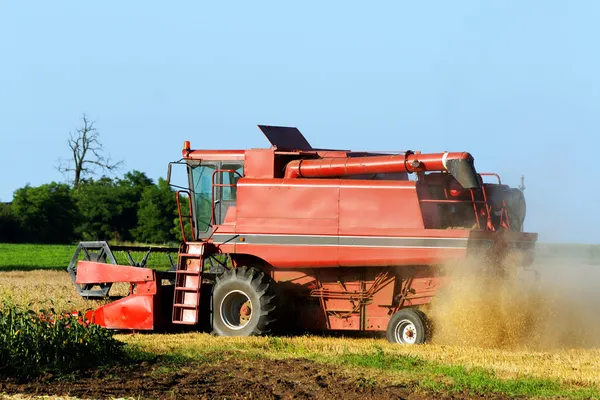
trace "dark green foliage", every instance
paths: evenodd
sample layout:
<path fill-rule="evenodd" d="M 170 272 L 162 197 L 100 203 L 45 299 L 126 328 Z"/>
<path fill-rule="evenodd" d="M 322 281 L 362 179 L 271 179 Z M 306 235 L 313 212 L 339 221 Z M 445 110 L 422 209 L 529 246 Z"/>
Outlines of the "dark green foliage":
<path fill-rule="evenodd" d="M 137 211 L 137 216 L 138 226 L 134 231 L 134 237 L 136 241 L 150 243 L 163 243 L 174 242 L 178 240 L 177 236 L 174 229 L 174 222 L 179 223 L 175 196 L 174 192 L 164 179 L 159 178 L 158 184 L 146 187 L 143 192 Z"/>
<path fill-rule="evenodd" d="M 29 243 L 69 243 L 75 239 L 75 225 L 77 221 L 77 209 L 72 194 L 72 189 L 67 185 L 53 182 L 36 187 L 32 187 L 28 185 L 16 191 L 11 207 L 12 212 L 18 222 L 22 235 Z"/>
<path fill-rule="evenodd" d="M 136 240 L 133 232 L 138 225 L 138 212 L 139 204 L 142 198 L 144 191 L 148 188 L 154 187 L 154 182 L 143 173 L 135 170 L 125 174 L 123 179 L 118 179 L 116 182 L 118 190 L 117 191 L 121 208 L 121 212 L 119 216 L 118 229 L 121 240 L 126 241 Z"/>
<path fill-rule="evenodd" d="M 12 206 L 8 204 L 0 203 L 0 242 L 12 243 L 16 243 L 20 241 L 21 233 L 19 223 L 17 218 L 14 214 L 12 210 Z"/>
<path fill-rule="evenodd" d="M 85 180 L 81 181 L 74 197 L 75 197 L 81 218 L 81 222 L 77 227 L 77 236 L 83 240 L 107 240 L 120 238 L 118 222 L 122 207 L 119 201 L 119 191 L 115 182 L 111 178 L 103 177 L 97 180 Z"/>
<path fill-rule="evenodd" d="M 123 343 L 114 339 L 113 332 L 97 325 L 84 325 L 77 320 L 82 316 L 60 315 L 54 315 L 54 310 L 50 309 L 39 314 L 33 311 L 6 303 L 0 309 L 0 375 L 22 377 L 32 377 L 46 372 L 59 373 L 67 373 L 77 370 L 96 367 L 118 361 L 123 359 L 124 355 Z"/>
<path fill-rule="evenodd" d="M 79 237 L 84 240 L 103 240 L 130 241 L 134 240 L 133 231 L 138 225 L 137 211 L 139 202 L 145 189 L 152 186 L 152 181 L 145 174 L 138 171 L 133 171 L 125 174 L 124 178 L 115 180 L 105 177 L 95 180 L 89 180 L 81 181 L 75 195 L 82 222 L 78 227 L 77 232 Z"/>
<path fill-rule="evenodd" d="M 101 240 L 121 242 L 172 243 L 181 240 L 175 193 L 162 177 L 156 185 L 143 173 L 135 170 L 127 173 L 121 178 L 102 177 L 96 180 L 92 179 L 81 180 L 77 188 L 73 190 L 69 185 L 53 183 L 34 187 L 28 185 L 16 191 L 12 205 L 0 203 L 0 242 L 9 243 L 72 243 L 83 240 Z M 182 205 L 187 214 L 187 202 Z"/>

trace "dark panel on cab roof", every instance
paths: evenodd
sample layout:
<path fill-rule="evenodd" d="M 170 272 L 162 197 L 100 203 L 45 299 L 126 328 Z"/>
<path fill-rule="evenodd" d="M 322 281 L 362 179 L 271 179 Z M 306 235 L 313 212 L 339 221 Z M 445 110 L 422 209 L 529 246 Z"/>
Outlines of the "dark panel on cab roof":
<path fill-rule="evenodd" d="M 294 150 L 309 151 L 314 149 L 312 147 L 306 139 L 296 127 L 271 126 L 263 125 L 257 125 L 272 145 L 281 150 Z"/>

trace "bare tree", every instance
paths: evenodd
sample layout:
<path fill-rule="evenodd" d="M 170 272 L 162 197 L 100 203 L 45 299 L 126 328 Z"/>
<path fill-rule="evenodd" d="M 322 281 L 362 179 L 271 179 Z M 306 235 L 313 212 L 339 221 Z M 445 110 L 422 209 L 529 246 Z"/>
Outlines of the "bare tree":
<path fill-rule="evenodd" d="M 73 186 L 77 187 L 84 176 L 96 173 L 97 169 L 107 172 L 112 172 L 121 168 L 124 161 L 112 162 L 110 156 L 107 157 L 103 155 L 103 147 L 99 139 L 99 134 L 95 126 L 95 121 L 90 121 L 84 113 L 82 117 L 83 126 L 77 129 L 75 134 L 70 132 L 70 137 L 67 142 L 73 155 L 66 161 L 62 160 L 59 161 L 58 171 L 66 175 L 74 174 Z"/>

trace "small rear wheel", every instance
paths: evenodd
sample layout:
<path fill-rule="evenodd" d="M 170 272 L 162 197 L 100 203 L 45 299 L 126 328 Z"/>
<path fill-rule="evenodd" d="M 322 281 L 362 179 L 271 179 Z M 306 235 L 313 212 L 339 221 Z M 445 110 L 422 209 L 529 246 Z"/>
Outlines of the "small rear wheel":
<path fill-rule="evenodd" d="M 390 343 L 405 344 L 421 344 L 429 340 L 430 334 L 430 328 L 425 314 L 417 309 L 407 308 L 396 312 L 389 321 L 386 333 L 387 338 Z"/>
<path fill-rule="evenodd" d="M 213 333 L 220 336 L 251 336 L 271 333 L 276 319 L 275 295 L 272 281 L 262 272 L 254 268 L 244 266 L 230 270 L 217 277 L 215 282 L 212 301 L 213 309 Z"/>

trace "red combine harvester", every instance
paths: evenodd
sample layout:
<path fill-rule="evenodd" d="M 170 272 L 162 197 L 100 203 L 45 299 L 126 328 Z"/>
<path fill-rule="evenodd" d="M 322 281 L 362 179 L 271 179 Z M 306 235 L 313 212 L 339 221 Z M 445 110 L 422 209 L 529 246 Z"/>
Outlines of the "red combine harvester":
<path fill-rule="evenodd" d="M 440 266 L 482 254 L 490 265 L 500 265 L 508 253 L 517 254 L 523 267 L 531 265 L 537 233 L 524 233 L 525 202 L 522 191 L 502 184 L 497 174 L 476 173 L 473 156 L 466 152 L 421 153 L 409 151 L 401 153 L 375 153 L 313 148 L 295 127 L 258 126 L 273 146 L 269 148 L 242 150 L 192 150 L 186 140 L 180 161 L 169 164 L 169 180 L 172 164 L 185 164 L 190 186 L 176 192 L 183 240 L 178 249 L 149 248 L 143 262 L 117 265 L 112 250 L 138 250 L 132 247 L 110 247 L 104 242 L 81 242 L 68 269 L 80 294 L 87 298 L 105 298 L 114 282 L 130 282 L 130 294 L 93 310 L 93 322 L 111 329 L 130 330 L 156 330 L 190 324 L 228 337 L 276 333 L 280 329 L 386 331 L 389 342 L 422 343 L 430 336 L 431 326 L 423 309 L 445 282 Z M 154 251 L 177 251 L 177 259 L 167 273 L 144 267 L 149 254 Z M 498 182 L 484 183 L 486 176 Z"/>

